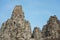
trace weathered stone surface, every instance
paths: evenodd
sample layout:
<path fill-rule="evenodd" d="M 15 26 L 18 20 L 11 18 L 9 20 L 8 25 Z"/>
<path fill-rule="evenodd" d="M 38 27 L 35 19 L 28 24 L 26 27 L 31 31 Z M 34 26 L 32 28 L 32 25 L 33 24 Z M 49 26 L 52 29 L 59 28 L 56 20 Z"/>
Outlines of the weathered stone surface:
<path fill-rule="evenodd" d="M 49 19 L 49 20 L 45 26 L 44 24 L 42 31 L 37 27 L 34 28 L 33 33 L 31 30 L 31 26 L 29 21 L 25 19 L 24 13 L 22 9 L 22 6 L 20 5 L 16 5 L 16 6 L 13 11 L 12 14 L 11 18 L 7 20 L 7 21 L 3 23 L 1 28 L 0 29 L 0 40 L 60 40 L 60 20 L 57 20 L 59 19 L 55 16 L 51 16 Z"/>
<path fill-rule="evenodd" d="M 35 27 L 33 31 L 33 35 L 35 39 L 36 40 L 41 40 L 42 38 L 42 34 L 41 30 L 37 27 Z"/>
<path fill-rule="evenodd" d="M 24 18 L 24 14 L 22 10 L 22 6 L 18 5 L 14 8 L 14 9 L 12 13 L 12 14 L 11 18 L 6 21 L 6 22 L 2 24 L 0 37 L 1 39 L 2 40 L 25 40 L 25 39 L 29 40 L 31 37 L 31 30 L 29 21 L 25 20 Z"/>
<path fill-rule="evenodd" d="M 48 22 L 47 23 L 43 28 L 42 32 L 43 32 L 44 37 L 49 37 L 58 38 L 58 37 L 60 33 L 60 32 L 57 31 L 60 31 L 60 22 L 56 16 L 55 14 L 54 16 L 52 16 L 50 17 Z"/>

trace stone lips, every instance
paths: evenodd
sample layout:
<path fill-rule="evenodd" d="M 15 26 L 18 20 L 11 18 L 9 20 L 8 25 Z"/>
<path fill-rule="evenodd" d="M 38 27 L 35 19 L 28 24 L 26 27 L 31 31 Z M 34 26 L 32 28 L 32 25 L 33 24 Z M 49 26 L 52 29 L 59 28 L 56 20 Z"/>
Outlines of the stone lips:
<path fill-rule="evenodd" d="M 60 38 L 59 39 L 60 35 L 60 20 L 58 20 L 58 17 L 57 19 L 56 15 L 50 17 L 49 20 L 45 26 L 44 24 L 42 31 L 37 27 L 34 28 L 33 33 L 31 30 L 31 26 L 29 21 L 25 19 L 24 12 L 22 10 L 22 6 L 20 5 L 16 5 L 16 6 L 13 11 L 12 14 L 11 18 L 7 20 L 7 21 L 3 23 L 1 28 L 0 29 L 0 40 L 59 40 Z"/>

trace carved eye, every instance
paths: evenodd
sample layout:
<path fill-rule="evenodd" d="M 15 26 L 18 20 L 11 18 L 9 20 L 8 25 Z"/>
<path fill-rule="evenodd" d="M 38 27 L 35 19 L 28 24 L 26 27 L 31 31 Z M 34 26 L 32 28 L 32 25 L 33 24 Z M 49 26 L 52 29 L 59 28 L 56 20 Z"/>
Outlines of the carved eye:
<path fill-rule="evenodd" d="M 22 16 L 23 15 L 18 15 L 18 18 L 21 18 Z"/>
<path fill-rule="evenodd" d="M 19 16 L 22 17 L 22 15 Z"/>
<path fill-rule="evenodd" d="M 15 22 L 14 23 L 15 25 Z"/>

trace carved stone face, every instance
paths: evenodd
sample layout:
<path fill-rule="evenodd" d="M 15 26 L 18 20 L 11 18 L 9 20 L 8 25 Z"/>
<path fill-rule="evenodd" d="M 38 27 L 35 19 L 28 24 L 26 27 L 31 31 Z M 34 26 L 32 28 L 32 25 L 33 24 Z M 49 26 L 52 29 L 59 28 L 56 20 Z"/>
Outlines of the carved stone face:
<path fill-rule="evenodd" d="M 22 6 L 16 6 L 13 11 L 12 18 L 13 19 L 19 19 L 24 20 L 24 14 L 22 10 Z"/>
<path fill-rule="evenodd" d="M 17 14 L 21 14 L 22 12 L 22 6 L 16 6 L 14 9 L 14 13 Z"/>
<path fill-rule="evenodd" d="M 35 32 L 39 32 L 38 28 L 37 30 L 36 28 Z"/>
<path fill-rule="evenodd" d="M 14 28 L 15 27 L 11 26 L 10 30 L 13 30 Z"/>
<path fill-rule="evenodd" d="M 28 29 L 29 25 L 26 25 L 26 29 Z"/>
<path fill-rule="evenodd" d="M 18 32 L 21 32 L 21 30 L 22 29 L 18 28 Z"/>
<path fill-rule="evenodd" d="M 27 29 L 29 25 L 27 21 L 25 21 L 25 28 Z"/>

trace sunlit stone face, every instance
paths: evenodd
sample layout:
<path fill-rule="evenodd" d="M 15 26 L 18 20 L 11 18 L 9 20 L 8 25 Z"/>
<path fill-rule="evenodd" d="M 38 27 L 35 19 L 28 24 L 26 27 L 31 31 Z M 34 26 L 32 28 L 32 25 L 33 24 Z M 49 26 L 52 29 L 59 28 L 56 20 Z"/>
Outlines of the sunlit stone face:
<path fill-rule="evenodd" d="M 40 30 L 36 29 L 35 32 L 38 32 Z"/>
<path fill-rule="evenodd" d="M 18 21 L 21 20 L 23 21 L 24 19 L 24 12 L 22 10 L 22 6 L 20 5 L 18 6 L 16 6 L 13 11 L 13 13 L 11 18 L 15 20 L 19 19 L 18 20 Z"/>
<path fill-rule="evenodd" d="M 30 25 L 26 25 L 26 30 L 28 30 L 29 26 Z"/>
<path fill-rule="evenodd" d="M 22 12 L 22 6 L 16 6 L 14 9 L 14 13 L 17 14 L 21 14 Z"/>

